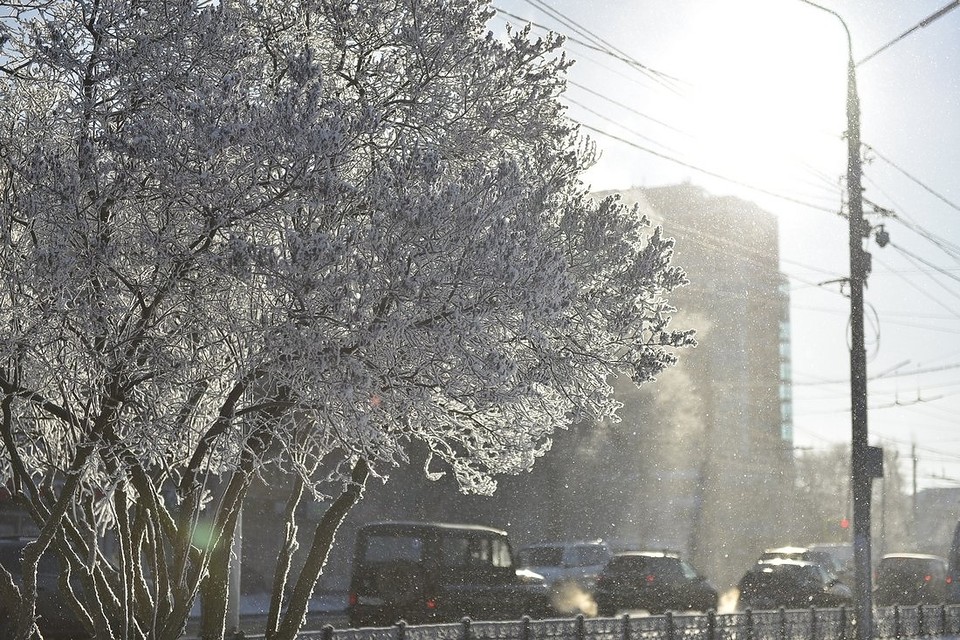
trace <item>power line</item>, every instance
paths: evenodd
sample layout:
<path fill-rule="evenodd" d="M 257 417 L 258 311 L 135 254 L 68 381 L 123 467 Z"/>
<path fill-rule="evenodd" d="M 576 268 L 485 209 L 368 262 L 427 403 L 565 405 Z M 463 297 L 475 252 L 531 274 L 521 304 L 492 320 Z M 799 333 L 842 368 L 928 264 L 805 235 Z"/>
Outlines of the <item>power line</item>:
<path fill-rule="evenodd" d="M 868 176 L 867 179 L 873 187 L 877 190 L 893 204 L 895 211 L 885 209 L 864 197 L 864 201 L 874 207 L 875 211 L 900 223 L 910 230 L 932 243 L 944 252 L 960 262 L 960 246 L 936 235 L 917 224 L 911 216 L 907 215 L 906 210 L 900 205 L 886 192 L 882 186 Z"/>
<path fill-rule="evenodd" d="M 567 84 L 576 87 L 619 107 L 654 123 L 680 134 L 689 136 L 690 134 L 664 122 L 637 110 L 627 105 L 613 99 L 608 96 L 575 81 L 567 79 Z"/>
<path fill-rule="evenodd" d="M 876 404 L 869 406 L 869 410 L 873 411 L 885 409 L 904 408 L 936 401 L 948 397 L 960 395 L 960 391 L 956 393 L 944 394 L 930 398 L 918 398 L 914 400 L 905 402 L 895 401 L 891 403 Z M 804 417 L 814 415 L 837 415 L 848 414 L 852 411 L 850 407 L 832 410 L 828 409 L 817 411 L 808 411 L 795 413 L 796 416 Z"/>
<path fill-rule="evenodd" d="M 898 245 L 889 241 L 889 245 L 894 249 L 900 252 L 909 258 L 910 258 L 925 265 L 936 272 L 959 282 L 960 282 L 960 277 L 943 268 L 936 265 Z M 947 292 L 956 297 L 960 298 L 960 294 L 948 289 Z"/>
<path fill-rule="evenodd" d="M 893 378 L 904 377 L 951 370 L 960 369 L 960 363 L 951 363 L 953 364 L 939 366 L 935 367 L 921 368 L 910 371 L 896 371 L 869 377 L 868 380 L 871 381 Z M 848 378 L 843 380 L 823 380 L 815 382 L 800 382 L 794 381 L 792 385 L 799 386 L 826 385 L 837 384 L 845 384 L 849 382 Z"/>
<path fill-rule="evenodd" d="M 954 0 L 938 10 L 892 40 L 879 48 L 856 63 L 856 66 L 861 65 L 918 29 L 923 28 L 927 26 L 960 5 L 960 0 Z"/>
<path fill-rule="evenodd" d="M 922 188 L 955 210 L 960 211 L 960 206 L 954 203 L 941 194 L 936 191 L 889 159 L 869 144 L 862 143 L 862 146 L 895 169 Z M 956 2 L 960 5 L 960 0 Z"/>
<path fill-rule="evenodd" d="M 591 40 L 597 45 L 603 47 L 602 51 L 606 51 L 653 79 L 669 90 L 677 92 L 670 82 L 678 82 L 677 78 L 644 64 L 637 60 L 587 28 L 559 11 L 550 7 L 540 0 L 524 0 L 529 4 L 581 35 Z"/>
<path fill-rule="evenodd" d="M 908 286 L 912 287 L 950 313 L 960 319 L 960 313 L 944 304 L 940 299 L 924 289 L 918 286 L 915 282 L 904 277 L 898 272 L 892 269 L 875 255 L 873 260 L 879 263 L 888 269 L 893 274 L 898 276 L 906 282 Z"/>
<path fill-rule="evenodd" d="M 637 69 L 635 64 L 641 64 L 634 60 L 617 54 L 605 47 L 600 46 L 575 37 L 565 33 L 560 33 L 566 40 L 586 48 L 603 54 L 614 59 L 627 64 L 632 68 Z M 495 5 L 492 5 L 498 14 L 502 14 L 540 29 L 552 33 L 558 33 L 557 30 L 513 13 L 505 10 Z"/>
<path fill-rule="evenodd" d="M 956 260 L 960 261 L 960 246 L 939 237 L 920 226 L 907 220 L 900 216 L 894 214 L 893 219 L 901 223 L 908 229 L 916 233 L 936 246 L 949 256 Z"/>
<path fill-rule="evenodd" d="M 619 127 L 648 142 L 665 148 L 670 151 L 676 152 L 676 149 L 669 149 L 654 139 L 634 131 L 625 125 L 614 119 L 601 113 L 586 105 L 572 98 L 565 94 L 562 99 L 571 104 L 576 106 L 585 111 L 609 123 Z"/>
<path fill-rule="evenodd" d="M 637 149 L 709 176 L 776 198 L 813 209 L 832 214 L 837 214 L 836 210 L 827 208 L 813 203 L 767 190 L 692 164 L 657 151 L 592 126 L 582 122 L 577 122 L 582 128 L 621 142 Z"/>
<path fill-rule="evenodd" d="M 911 217 L 907 215 L 903 208 L 895 203 L 896 212 L 885 209 L 864 196 L 864 202 L 872 206 L 874 210 L 884 216 L 894 220 L 931 243 L 950 257 L 960 262 L 960 246 L 934 234 L 913 221 Z M 889 200 L 893 200 L 876 181 L 868 178 L 869 182 Z"/>

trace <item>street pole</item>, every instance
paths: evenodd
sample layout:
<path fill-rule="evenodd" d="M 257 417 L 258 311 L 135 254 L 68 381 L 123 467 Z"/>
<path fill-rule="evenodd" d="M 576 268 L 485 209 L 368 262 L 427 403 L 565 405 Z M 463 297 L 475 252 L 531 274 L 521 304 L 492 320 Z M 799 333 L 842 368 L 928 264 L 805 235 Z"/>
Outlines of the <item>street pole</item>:
<path fill-rule="evenodd" d="M 847 103 L 849 251 L 851 318 L 851 336 L 850 359 L 852 416 L 851 427 L 851 479 L 853 490 L 853 520 L 857 630 L 857 640 L 872 640 L 871 538 L 871 523 L 872 473 L 869 468 L 870 450 L 868 443 L 867 389 L 863 291 L 867 274 L 867 255 L 863 249 L 863 240 L 870 230 L 863 218 L 861 176 L 859 101 L 856 88 L 855 67 L 851 45 L 848 66 L 848 90 Z"/>
<path fill-rule="evenodd" d="M 864 330 L 864 309 L 863 294 L 868 268 L 868 256 L 863 249 L 863 241 L 870 233 L 863 217 L 861 148 L 860 133 L 860 112 L 851 34 L 843 18 L 835 12 L 807 0 L 801 1 L 831 14 L 839 20 L 846 32 L 848 48 L 847 91 L 846 105 L 848 158 L 847 173 L 849 240 L 849 290 L 851 309 L 850 323 L 851 327 L 850 363 L 852 419 L 851 424 L 851 481 L 853 497 L 853 533 L 854 541 L 856 634 L 857 640 L 872 640 L 871 537 L 871 498 L 872 478 L 877 475 L 876 451 L 868 445 L 866 361 Z"/>

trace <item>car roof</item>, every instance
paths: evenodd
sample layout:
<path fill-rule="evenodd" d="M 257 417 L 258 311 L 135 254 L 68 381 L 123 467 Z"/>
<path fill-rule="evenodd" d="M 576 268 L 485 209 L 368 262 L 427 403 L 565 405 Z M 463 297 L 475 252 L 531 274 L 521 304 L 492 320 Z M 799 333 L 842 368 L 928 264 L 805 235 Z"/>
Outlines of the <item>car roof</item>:
<path fill-rule="evenodd" d="M 628 551 L 615 553 L 613 558 L 630 557 L 654 557 L 675 558 L 679 558 L 679 553 L 667 550 L 661 551 Z"/>
<path fill-rule="evenodd" d="M 796 566 L 800 567 L 804 566 L 819 567 L 817 563 L 809 561 L 781 558 L 776 558 L 757 562 L 751 570 L 757 571 L 761 571 L 765 568 L 770 568 L 788 566 Z"/>
<path fill-rule="evenodd" d="M 360 529 L 364 531 L 370 532 L 395 530 L 417 532 L 442 530 L 480 532 L 489 533 L 506 536 L 507 532 L 495 528 L 481 525 L 423 521 L 383 521 L 366 524 Z"/>
<path fill-rule="evenodd" d="M 0 544 L 8 544 L 25 545 L 38 539 L 36 536 L 0 536 Z"/>
<path fill-rule="evenodd" d="M 916 553 L 890 553 L 883 556 L 880 560 L 901 559 L 924 560 L 932 560 L 946 562 L 945 558 L 936 555 Z"/>
<path fill-rule="evenodd" d="M 763 553 L 768 554 L 780 553 L 783 554 L 803 554 L 810 550 L 806 547 L 784 546 L 773 548 L 765 549 Z"/>
<path fill-rule="evenodd" d="M 565 548 L 579 546 L 607 546 L 603 540 L 598 539 L 594 540 L 561 541 L 553 542 L 542 542 L 527 544 L 519 548 L 522 550 L 544 548 L 552 548 L 561 547 Z"/>

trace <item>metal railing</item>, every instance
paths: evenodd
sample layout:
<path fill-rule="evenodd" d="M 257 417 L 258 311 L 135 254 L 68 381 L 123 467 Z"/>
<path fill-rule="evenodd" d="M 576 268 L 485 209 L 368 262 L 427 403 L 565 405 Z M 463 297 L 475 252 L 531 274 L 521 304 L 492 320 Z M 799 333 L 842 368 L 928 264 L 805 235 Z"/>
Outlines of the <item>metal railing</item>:
<path fill-rule="evenodd" d="M 383 628 L 338 629 L 328 626 L 321 630 L 301 633 L 298 640 L 852 640 L 856 637 L 853 609 L 830 609 L 748 611 L 726 614 L 668 614 L 660 616 L 625 616 L 614 618 L 586 618 L 582 616 L 560 619 L 483 622 L 466 619 L 458 623 L 410 626 L 403 623 Z M 960 635 L 960 605 L 925 605 L 877 608 L 874 614 L 874 639 L 892 639 L 955 636 Z"/>

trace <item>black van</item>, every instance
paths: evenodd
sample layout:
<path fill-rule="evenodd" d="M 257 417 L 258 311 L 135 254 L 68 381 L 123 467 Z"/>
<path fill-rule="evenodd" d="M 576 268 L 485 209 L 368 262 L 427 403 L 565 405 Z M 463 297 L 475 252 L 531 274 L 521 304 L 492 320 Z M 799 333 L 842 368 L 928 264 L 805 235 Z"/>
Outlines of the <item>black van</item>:
<path fill-rule="evenodd" d="M 348 613 L 351 626 L 387 626 L 402 620 L 410 624 L 458 621 L 464 617 L 481 620 L 518 619 L 525 615 L 542 617 L 551 613 L 548 587 L 541 575 L 517 569 L 507 534 L 503 531 L 483 526 L 422 522 L 381 522 L 367 525 L 358 530 L 348 602 Z"/>

